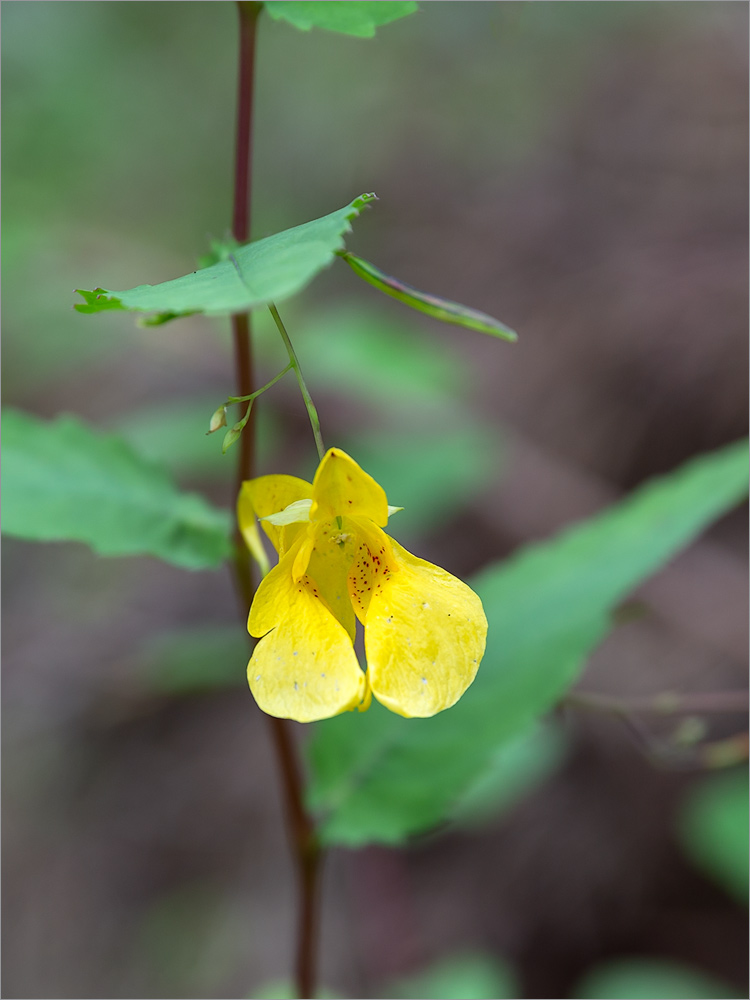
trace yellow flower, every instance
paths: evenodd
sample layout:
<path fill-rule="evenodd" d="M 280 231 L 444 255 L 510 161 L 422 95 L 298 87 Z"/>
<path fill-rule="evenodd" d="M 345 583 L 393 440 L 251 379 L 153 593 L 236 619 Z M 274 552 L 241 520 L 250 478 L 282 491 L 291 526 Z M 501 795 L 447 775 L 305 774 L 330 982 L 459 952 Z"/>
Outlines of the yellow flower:
<path fill-rule="evenodd" d="M 347 710 L 368 708 L 372 695 L 390 710 L 406 717 L 429 717 L 453 705 L 473 681 L 485 648 L 487 624 L 480 599 L 468 586 L 442 569 L 410 554 L 382 530 L 394 508 L 388 506 L 384 490 L 343 451 L 333 448 L 323 457 L 312 484 L 288 475 L 268 475 L 244 483 L 238 503 L 239 523 L 251 551 L 259 551 L 256 515 L 278 553 L 280 561 L 261 582 L 249 613 L 248 632 L 259 639 L 248 666 L 249 686 L 260 708 L 270 715 L 307 722 L 330 717 Z M 364 627 L 367 672 L 363 673 L 354 650 L 355 614 Z"/>

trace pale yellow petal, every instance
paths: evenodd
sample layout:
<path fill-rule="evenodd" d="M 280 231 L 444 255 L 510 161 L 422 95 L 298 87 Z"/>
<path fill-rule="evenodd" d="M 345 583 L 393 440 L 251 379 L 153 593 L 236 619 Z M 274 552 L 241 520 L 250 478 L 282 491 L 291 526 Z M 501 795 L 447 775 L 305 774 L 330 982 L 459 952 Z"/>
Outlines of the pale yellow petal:
<path fill-rule="evenodd" d="M 264 516 L 263 520 L 267 521 L 276 526 L 285 526 L 294 523 L 309 523 L 309 515 L 312 503 L 312 499 L 308 498 L 295 501 L 278 513 L 269 514 Z"/>
<path fill-rule="evenodd" d="M 262 578 L 269 572 L 270 564 L 258 528 L 258 522 L 252 511 L 252 507 L 246 496 L 243 502 L 242 491 L 238 503 L 238 522 L 245 544 L 260 568 Z"/>
<path fill-rule="evenodd" d="M 278 474 L 259 477 L 243 483 L 238 500 L 238 520 L 244 536 L 245 526 L 252 522 L 254 517 L 261 518 L 280 512 L 295 501 L 311 498 L 313 488 L 311 484 L 296 477 Z M 289 548 L 305 525 L 293 524 L 280 527 L 261 520 L 262 527 L 278 553 Z"/>
<path fill-rule="evenodd" d="M 285 617 L 258 642 L 248 666 L 248 679 L 251 690 L 260 708 L 269 715 L 308 723 L 360 707 L 368 691 L 365 676 L 360 667 L 349 635 L 315 593 L 314 584 L 305 577 L 301 585 L 294 585 L 287 601 Z"/>
<path fill-rule="evenodd" d="M 313 504 L 310 516 L 311 520 L 345 516 L 360 516 L 370 519 L 380 526 L 386 526 L 388 519 L 388 507 L 386 495 L 382 487 L 349 456 L 339 449 L 333 448 L 326 453 L 317 470 L 313 484 Z"/>
<path fill-rule="evenodd" d="M 374 697 L 392 711 L 407 717 L 429 717 L 453 705 L 473 681 L 485 648 L 487 623 L 480 599 L 467 585 L 442 569 L 412 555 L 391 539 L 394 554 L 401 570 L 384 578 L 371 597 L 365 620 L 365 642 L 369 681 Z"/>

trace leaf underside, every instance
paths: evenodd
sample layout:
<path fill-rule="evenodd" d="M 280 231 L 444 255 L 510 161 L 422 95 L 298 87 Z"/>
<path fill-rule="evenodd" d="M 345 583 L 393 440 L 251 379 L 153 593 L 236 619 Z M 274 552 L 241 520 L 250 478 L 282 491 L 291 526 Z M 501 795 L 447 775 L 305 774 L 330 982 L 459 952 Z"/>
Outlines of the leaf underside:
<path fill-rule="evenodd" d="M 267 0 L 264 6 L 273 20 L 285 20 L 300 30 L 307 31 L 314 27 L 358 37 L 373 37 L 378 27 L 404 17 L 418 10 L 417 3 L 406 0 L 376 0 L 372 3 L 359 0 L 318 0 L 314 3 L 294 0 Z"/>
<path fill-rule="evenodd" d="M 347 262 L 358 276 L 381 291 L 408 306 L 441 321 L 459 325 L 482 332 L 513 342 L 517 340 L 517 334 L 497 319 L 471 308 L 430 293 L 421 292 L 396 278 L 388 275 L 371 263 L 348 252 L 343 252 L 339 255 Z"/>

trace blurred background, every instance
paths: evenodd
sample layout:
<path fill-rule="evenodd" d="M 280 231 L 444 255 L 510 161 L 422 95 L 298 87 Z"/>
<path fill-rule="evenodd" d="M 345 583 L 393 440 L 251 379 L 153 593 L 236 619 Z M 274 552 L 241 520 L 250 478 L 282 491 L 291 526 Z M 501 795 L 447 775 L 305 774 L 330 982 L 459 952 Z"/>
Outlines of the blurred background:
<path fill-rule="evenodd" d="M 516 346 L 432 322 L 379 295 L 339 262 L 282 310 L 320 412 L 325 439 L 349 450 L 400 506 L 398 540 L 460 576 L 596 511 L 648 477 L 745 434 L 747 407 L 747 6 L 739 3 L 426 3 L 418 14 L 383 28 L 371 42 L 260 20 L 255 130 L 254 238 L 324 215 L 371 189 L 381 200 L 356 222 L 348 247 L 411 284 L 494 314 L 520 333 Z M 244 684 L 245 652 L 229 573 L 190 574 L 149 559 L 102 560 L 80 545 L 31 545 L 4 542 L 4 995 L 16 997 L 256 997 L 289 971 L 295 886 L 266 726 Z M 128 315 L 73 313 L 74 287 L 126 288 L 183 274 L 230 225 L 237 18 L 233 3 L 33 2 L 2 5 L 4 403 L 48 417 L 67 411 L 126 436 L 140 451 L 166 462 L 179 482 L 228 507 L 236 456 L 203 434 L 211 413 L 234 388 L 228 322 L 194 318 L 141 330 Z M 340 996 L 570 997 L 741 996 L 746 987 L 747 926 L 741 867 L 743 770 L 707 777 L 690 748 L 670 767 L 660 751 L 695 738 L 722 740 L 744 731 L 743 713 L 687 721 L 643 717 L 634 733 L 615 718 L 568 705 L 559 709 L 555 741 L 500 811 L 395 850 L 334 851 L 327 861 L 321 951 L 322 981 Z M 586 671 L 580 690 L 622 697 L 746 688 L 747 514 L 728 517 L 643 589 Z M 306 413 L 289 377 L 259 401 L 260 471 L 311 474 L 316 461 Z M 284 366 L 283 351 L 259 314 L 257 354 L 263 382 Z"/>

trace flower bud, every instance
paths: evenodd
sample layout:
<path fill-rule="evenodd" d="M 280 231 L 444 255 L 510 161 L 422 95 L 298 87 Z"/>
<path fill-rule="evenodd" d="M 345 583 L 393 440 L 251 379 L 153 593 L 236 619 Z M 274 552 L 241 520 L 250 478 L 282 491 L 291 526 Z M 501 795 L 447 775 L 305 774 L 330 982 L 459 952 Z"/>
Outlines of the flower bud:
<path fill-rule="evenodd" d="M 209 429 L 207 434 L 212 434 L 227 424 L 226 413 L 226 406 L 222 405 L 214 412 L 210 419 Z"/>

